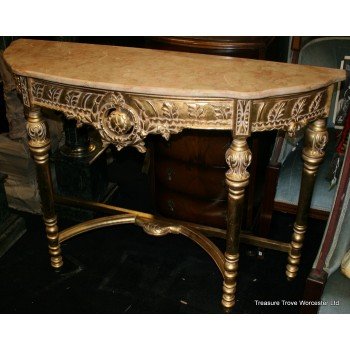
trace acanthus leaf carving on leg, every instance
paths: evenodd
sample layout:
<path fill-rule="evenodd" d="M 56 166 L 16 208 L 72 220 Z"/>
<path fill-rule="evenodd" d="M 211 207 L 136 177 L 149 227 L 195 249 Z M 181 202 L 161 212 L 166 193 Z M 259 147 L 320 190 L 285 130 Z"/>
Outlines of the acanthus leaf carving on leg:
<path fill-rule="evenodd" d="M 249 149 L 246 145 L 245 139 L 237 138 L 233 140 L 232 144 L 226 152 L 225 156 L 227 164 L 228 164 L 229 168 L 227 172 L 227 176 L 235 180 L 236 181 L 248 179 L 249 175 L 247 169 L 250 164 L 252 157 L 251 151 Z"/>

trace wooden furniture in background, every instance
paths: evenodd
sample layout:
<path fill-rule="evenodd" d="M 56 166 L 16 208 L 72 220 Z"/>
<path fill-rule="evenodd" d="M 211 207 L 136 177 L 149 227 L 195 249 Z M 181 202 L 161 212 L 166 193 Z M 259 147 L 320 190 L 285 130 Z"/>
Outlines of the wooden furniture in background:
<path fill-rule="evenodd" d="M 223 228 L 226 227 L 227 190 L 225 182 L 226 163 L 224 159 L 224 155 L 231 142 L 231 137 L 230 133 L 196 130 L 187 130 L 183 133 L 173 136 L 168 142 L 160 137 L 154 138 L 153 165 L 154 173 L 152 177 L 155 181 L 153 187 L 155 206 L 158 213 L 167 217 Z M 201 53 L 216 55 L 262 59 L 266 58 L 266 51 L 275 37 L 257 37 L 211 36 L 193 37 L 148 37 L 146 43 L 148 47 L 165 50 Z M 266 140 L 266 134 L 253 134 L 249 141 L 253 156 L 252 162 L 250 166 L 251 181 L 247 190 L 247 199 L 245 205 L 244 226 L 251 228 L 253 224 L 253 218 L 254 200 L 256 196 L 257 167 L 264 168 L 267 164 L 269 151 L 274 139 Z M 264 147 L 265 152 L 259 151 L 259 145 Z M 260 176 L 259 181 L 263 178 Z"/>

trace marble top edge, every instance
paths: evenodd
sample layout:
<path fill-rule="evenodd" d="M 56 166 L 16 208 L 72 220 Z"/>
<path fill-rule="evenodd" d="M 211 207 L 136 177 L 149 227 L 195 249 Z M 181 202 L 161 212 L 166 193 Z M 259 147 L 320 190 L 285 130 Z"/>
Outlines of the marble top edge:
<path fill-rule="evenodd" d="M 291 89 L 278 89 L 278 91 L 272 89 L 258 92 L 234 92 L 227 90 L 219 91 L 221 90 L 201 90 L 200 93 L 196 90 L 182 89 L 171 89 L 171 90 L 159 87 L 147 88 L 136 86 L 129 86 L 125 85 L 111 84 L 100 82 L 89 83 L 88 81 L 83 83 L 81 82 L 82 81 L 59 77 L 51 77 L 51 79 L 47 79 L 47 76 L 31 73 L 33 72 L 21 72 L 13 70 L 14 74 L 35 79 L 42 80 L 48 83 L 60 84 L 79 88 L 86 88 L 133 94 L 137 94 L 147 96 L 165 96 L 175 98 L 201 98 L 224 99 L 259 99 L 277 97 L 288 95 L 292 95 L 322 89 L 340 81 L 338 80 L 330 81 L 324 84 L 315 85 L 306 90 L 304 85 L 299 87 L 296 86 Z"/>
<path fill-rule="evenodd" d="M 124 92 L 148 95 L 160 95 L 176 97 L 199 97 L 253 99 L 294 94 L 320 89 L 345 79 L 345 74 L 344 70 L 238 58 L 230 58 L 210 55 L 148 49 L 143 49 L 102 45 L 22 39 L 14 41 L 5 51 L 4 57 L 15 74 L 62 84 Z"/>

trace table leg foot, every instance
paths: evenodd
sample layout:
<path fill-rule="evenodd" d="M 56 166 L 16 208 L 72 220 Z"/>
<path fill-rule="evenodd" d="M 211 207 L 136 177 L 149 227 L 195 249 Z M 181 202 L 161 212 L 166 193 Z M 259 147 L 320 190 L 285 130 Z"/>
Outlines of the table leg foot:
<path fill-rule="evenodd" d="M 286 267 L 286 274 L 287 278 L 289 281 L 294 280 L 296 276 L 298 271 L 301 257 L 301 249 L 303 244 L 305 232 L 306 232 L 306 225 L 300 225 L 294 224 L 294 232 L 292 236 L 291 249 L 288 255 L 288 263 Z"/>
<path fill-rule="evenodd" d="M 225 252 L 224 275 L 223 290 L 222 301 L 222 305 L 227 313 L 232 309 L 235 304 L 236 281 L 238 269 L 239 254 L 232 255 Z"/>
<path fill-rule="evenodd" d="M 58 229 L 56 216 L 55 218 L 49 219 L 45 219 L 46 232 L 48 241 L 48 246 L 51 264 L 52 268 L 58 269 L 62 267 L 63 263 L 60 246 L 58 242 Z"/>

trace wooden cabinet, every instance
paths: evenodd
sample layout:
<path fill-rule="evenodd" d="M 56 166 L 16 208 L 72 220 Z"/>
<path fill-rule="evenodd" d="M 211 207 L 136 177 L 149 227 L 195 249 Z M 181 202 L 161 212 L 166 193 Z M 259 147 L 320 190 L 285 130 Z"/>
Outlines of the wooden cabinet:
<path fill-rule="evenodd" d="M 223 228 L 226 228 L 226 218 L 227 196 L 225 181 L 225 174 L 227 166 L 225 160 L 225 153 L 231 142 L 231 132 L 221 133 L 193 130 L 187 130 L 179 135 L 173 135 L 168 142 L 159 137 L 155 138 L 153 155 L 154 167 L 154 191 L 155 205 L 158 213 L 167 217 Z M 150 37 L 146 39 L 147 46 L 151 48 L 229 56 L 262 59 L 266 56 L 266 50 L 273 41 L 274 37 L 224 37 L 220 36 L 214 37 L 192 37 Z M 251 137 L 250 144 L 254 157 L 251 167 L 252 180 L 248 192 L 246 207 L 246 226 L 251 226 L 253 221 L 253 213 L 255 185 L 254 178 L 257 172 L 259 135 Z"/>

